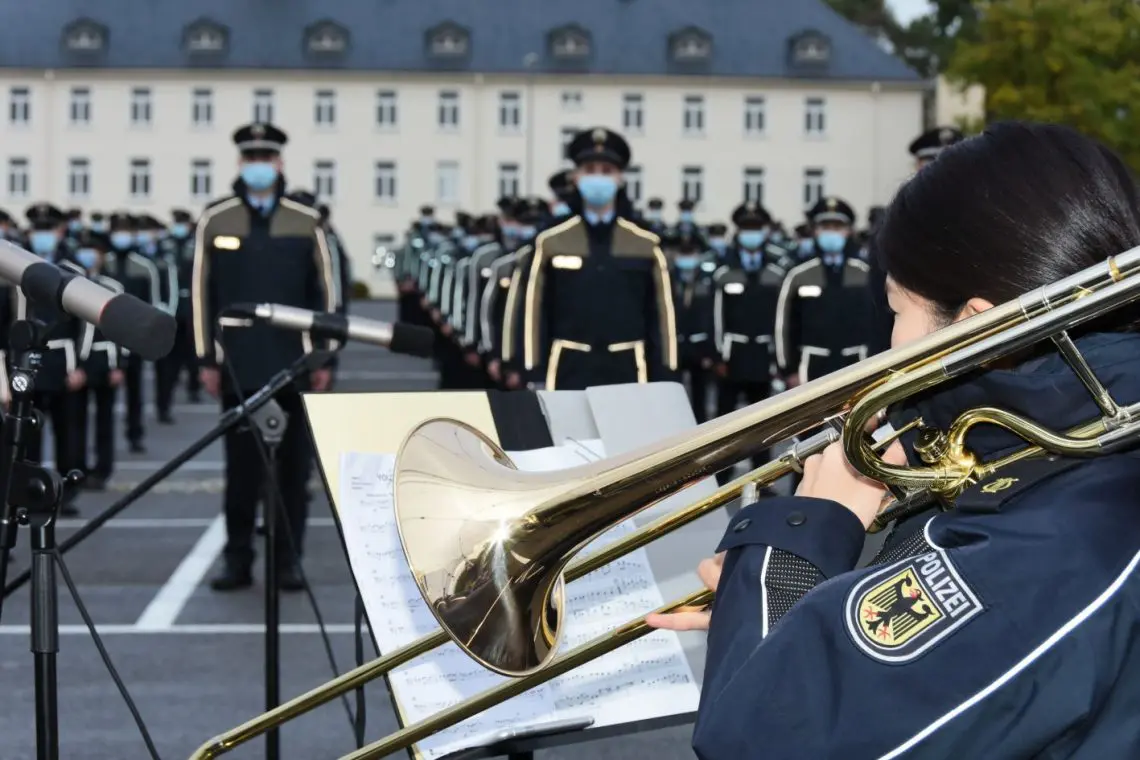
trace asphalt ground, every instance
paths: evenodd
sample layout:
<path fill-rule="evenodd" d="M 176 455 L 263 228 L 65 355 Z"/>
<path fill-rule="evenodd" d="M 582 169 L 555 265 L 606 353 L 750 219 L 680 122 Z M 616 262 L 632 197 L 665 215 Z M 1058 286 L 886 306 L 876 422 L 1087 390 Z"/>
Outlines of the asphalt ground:
<path fill-rule="evenodd" d="M 264 710 L 264 613 L 260 566 L 253 589 L 225 595 L 210 591 L 208 581 L 217 570 L 225 532 L 221 520 L 222 450 L 216 443 L 66 555 L 66 563 L 112 659 L 136 703 L 163 760 L 185 760 L 202 742 Z M 61 757 L 65 760 L 145 760 L 148 755 L 124 703 L 102 663 L 62 580 L 59 585 L 61 635 L 58 666 Z M 25 587 L 5 601 L 0 618 L 0 760 L 34 760 L 35 754 L 33 657 L 29 649 L 29 589 Z M 80 518 L 61 520 L 58 537 L 60 541 L 214 426 L 218 416 L 216 403 L 189 404 L 182 387 L 177 391 L 174 426 L 157 425 L 152 406 L 147 405 L 147 454 L 129 455 L 121 432 L 116 473 L 106 492 L 85 492 L 79 499 Z M 352 667 L 354 587 L 323 489 L 317 488 L 307 532 L 304 569 L 325 621 L 340 673 Z M 333 675 L 306 595 L 284 593 L 281 600 L 281 693 L 287 699 L 327 681 Z M 390 354 L 379 348 L 350 344 L 342 355 L 339 389 L 360 391 L 429 390 L 437 379 L 429 362 Z M 282 760 L 332 760 L 356 748 L 343 705 L 334 702 L 288 724 L 281 732 Z M 535 756 L 544 759 L 691 758 L 690 727 L 683 726 L 540 751 Z M 379 681 L 367 688 L 367 737 L 373 740 L 398 728 L 385 688 Z M 393 302 L 354 303 L 354 314 L 390 320 L 396 316 Z M 29 533 L 22 528 L 9 577 L 29 566 Z M 255 740 L 226 757 L 264 758 L 264 741 Z"/>

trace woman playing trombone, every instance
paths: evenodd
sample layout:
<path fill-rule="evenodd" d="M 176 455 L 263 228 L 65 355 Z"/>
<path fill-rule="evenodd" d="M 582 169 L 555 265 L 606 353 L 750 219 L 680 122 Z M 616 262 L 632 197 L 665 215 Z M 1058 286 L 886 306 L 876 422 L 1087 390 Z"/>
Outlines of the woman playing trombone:
<path fill-rule="evenodd" d="M 948 510 L 935 509 L 895 524 L 882 550 L 869 566 L 856 568 L 866 532 L 883 503 L 884 489 L 857 474 L 837 444 L 808 462 L 797 495 L 748 506 L 734 517 L 714 557 L 701 565 L 700 576 L 718 594 L 711 612 L 653 616 L 651 625 L 680 630 L 708 628 L 708 657 L 693 745 L 701 760 L 864 758 L 1140 758 L 1140 462 L 1135 449 L 1092 459 L 1025 460 L 966 490 Z M 1000 123 L 944 152 L 902 187 L 886 213 L 875 244 L 894 318 L 892 344 L 898 346 L 1140 245 L 1137 189 L 1125 164 L 1105 147 L 1064 127 Z M 1059 352 L 1037 350 L 930 392 L 897 414 L 944 430 L 961 412 L 981 406 L 1004 408 L 1061 432 L 1103 413 Z M 1119 404 L 1140 402 L 1140 334 L 1133 332 L 1137 312 L 1124 309 L 1071 335 L 1091 369 Z M 997 427 L 979 426 L 966 438 L 970 449 L 985 461 L 1025 444 Z M 893 443 L 887 461 L 920 463 L 910 447 Z"/>

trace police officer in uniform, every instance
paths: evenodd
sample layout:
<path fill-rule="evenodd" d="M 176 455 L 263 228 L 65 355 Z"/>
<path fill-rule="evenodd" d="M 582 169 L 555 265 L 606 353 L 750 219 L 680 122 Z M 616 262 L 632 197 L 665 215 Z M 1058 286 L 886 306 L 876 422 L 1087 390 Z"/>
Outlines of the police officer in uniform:
<path fill-rule="evenodd" d="M 729 239 L 729 231 L 727 225 L 718 222 L 708 225 L 706 232 L 706 245 L 718 258 L 723 260 L 728 254 L 730 240 Z"/>
<path fill-rule="evenodd" d="M 194 217 L 184 209 L 177 208 L 172 210 L 169 234 L 161 243 L 160 256 L 175 265 L 178 287 L 175 311 L 178 326 L 174 348 L 169 355 L 172 367 L 171 387 L 176 387 L 183 372 L 187 374 L 187 392 L 191 404 L 200 401 L 200 387 L 194 350 L 190 292 L 190 285 L 192 277 L 194 242 Z"/>
<path fill-rule="evenodd" d="M 79 444 L 75 436 L 75 395 L 86 383 L 84 367 L 92 341 L 92 326 L 62 312 L 54 303 L 29 302 L 18 287 L 14 292 L 16 299 L 16 319 L 36 319 L 47 326 L 41 364 L 36 376 L 35 387 L 32 399 L 36 409 L 49 416 L 54 444 L 55 469 L 63 476 L 74 470 L 81 471 L 82 462 L 76 456 Z M 67 215 L 49 203 L 39 203 L 27 208 L 26 216 L 30 227 L 28 238 L 30 249 L 44 259 L 70 272 L 83 275 L 84 271 L 72 258 L 72 250 L 67 241 Z M 26 453 L 28 460 L 42 461 L 43 443 L 41 428 L 34 428 L 30 433 Z M 65 499 L 60 513 L 73 516 L 78 513 L 74 505 L 72 489 L 65 489 Z"/>
<path fill-rule="evenodd" d="M 777 304 L 786 273 L 780 254 L 768 250 L 767 233 L 772 221 L 769 212 L 757 202 L 749 201 L 734 210 L 732 221 L 737 230 L 736 238 L 725 265 L 718 269 L 714 278 L 713 318 L 715 343 L 717 350 L 717 416 L 733 413 L 740 402 L 752 404 L 767 398 L 772 390 Z M 752 468 L 767 462 L 767 454 L 759 454 L 752 459 Z M 723 484 L 730 479 L 731 471 L 724 471 L 717 476 Z"/>
<path fill-rule="evenodd" d="M 573 172 L 569 170 L 563 170 L 556 173 L 549 178 L 548 183 L 552 196 L 549 207 L 550 211 L 547 223 L 555 223 L 572 215 L 572 207 L 575 203 L 577 191 L 573 179 Z"/>
<path fill-rule="evenodd" d="M 280 152 L 288 139 L 284 132 L 271 124 L 256 123 L 238 128 L 232 137 L 240 152 L 240 175 L 234 184 L 234 194 L 210 205 L 198 221 L 191 291 L 195 342 L 203 387 L 228 410 L 265 384 L 273 375 L 316 347 L 309 335 L 276 328 L 260 323 L 218 327 L 218 317 L 223 310 L 240 302 L 270 302 L 332 313 L 338 308 L 334 263 L 317 210 L 286 197 Z M 328 368 L 321 368 L 278 395 L 277 401 L 289 416 L 285 437 L 278 449 L 278 493 L 284 507 L 278 550 L 281 589 L 298 590 L 304 587 L 298 559 L 303 545 L 307 501 L 306 486 L 312 465 L 298 390 L 324 391 L 332 380 Z M 251 586 L 256 508 L 264 474 L 254 430 L 234 430 L 225 437 L 226 481 L 224 504 L 227 532 L 223 572 L 211 582 L 212 588 L 222 592 Z"/>
<path fill-rule="evenodd" d="M 141 240 L 140 244 L 141 252 L 152 261 L 157 272 L 159 285 L 155 306 L 176 317 L 181 299 L 180 262 L 167 244 L 169 237 L 163 224 L 152 216 L 146 215 L 139 219 Z M 172 350 L 169 354 L 154 362 L 155 382 L 155 403 L 158 420 L 161 424 L 173 424 L 172 407 L 174 390 L 180 363 L 178 358 Z"/>
<path fill-rule="evenodd" d="M 647 200 L 646 210 L 643 216 L 644 226 L 655 234 L 662 238 L 670 237 L 670 230 L 664 219 L 664 204 L 661 198 L 655 197 Z"/>
<path fill-rule="evenodd" d="M 631 221 L 634 212 L 622 188 L 622 173 L 630 161 L 630 148 L 622 136 L 601 127 L 579 132 L 567 149 L 576 166 L 576 185 L 583 204 L 580 213 L 540 234 L 535 240 L 534 253 L 527 272 L 523 316 L 523 351 L 525 368 L 532 376 L 541 375 L 548 390 L 580 389 L 603 384 L 646 382 L 673 376 L 678 367 L 676 322 L 668 262 L 660 247 L 660 238 Z"/>
<path fill-rule="evenodd" d="M 695 201 L 686 198 L 678 202 L 678 221 L 671 231 L 672 236 L 677 237 L 684 235 L 702 235 L 701 231 L 695 221 Z"/>
<path fill-rule="evenodd" d="M 84 368 L 86 379 L 84 386 L 74 394 L 75 402 L 74 417 L 77 465 L 86 475 L 82 485 L 87 490 L 103 490 L 113 473 L 115 460 L 114 412 L 118 390 L 124 379 L 123 369 L 128 350 L 109 341 L 97 327 L 92 329 L 92 340 Z M 75 262 L 85 269 L 88 278 L 115 292 L 124 292 L 124 285 L 103 273 L 106 253 L 106 243 L 104 237 L 90 231 L 83 231 L 76 238 Z M 94 408 L 94 466 L 87 467 L 88 445 L 92 404 Z"/>
<path fill-rule="evenodd" d="M 673 272 L 673 298 L 677 312 L 679 368 L 687 384 L 695 420 L 700 423 L 708 419 L 708 394 L 715 350 L 713 339 L 713 276 L 718 266 L 715 253 L 703 248 L 700 240 L 694 235 L 668 241 Z"/>
<path fill-rule="evenodd" d="M 952 145 L 959 143 L 964 139 L 964 134 L 958 128 L 945 126 L 931 129 L 920 135 L 912 141 L 909 147 L 909 151 L 914 158 L 916 171 L 920 170 L 932 161 L 936 159 L 941 152 Z"/>
<path fill-rule="evenodd" d="M 869 293 L 870 279 L 868 264 L 858 258 L 858 249 L 852 233 L 856 216 L 850 205 L 841 199 L 829 196 L 820 199 L 808 213 L 814 234 L 813 257 L 789 271 L 780 291 L 776 312 L 775 337 L 777 359 L 780 369 L 790 386 L 809 381 L 868 357 L 875 330 L 875 309 Z"/>

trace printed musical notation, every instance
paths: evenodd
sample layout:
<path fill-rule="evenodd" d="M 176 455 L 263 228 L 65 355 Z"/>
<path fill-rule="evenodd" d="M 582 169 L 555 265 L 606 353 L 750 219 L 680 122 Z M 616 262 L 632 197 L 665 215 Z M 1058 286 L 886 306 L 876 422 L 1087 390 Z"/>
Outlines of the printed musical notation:
<path fill-rule="evenodd" d="M 594 719 L 593 728 L 695 711 L 700 695 L 679 639 L 672 632 L 658 631 L 426 739 L 417 746 L 418 754 L 427 760 L 488 742 L 500 730 L 586 716 Z M 350 563 L 363 597 L 369 625 L 381 651 L 387 653 L 439 628 L 412 578 L 398 538 L 393 497 L 394 456 L 385 454 L 345 453 L 340 464 L 341 491 L 337 506 Z M 665 603 L 642 549 L 566 586 L 568 617 L 559 651 L 571 649 Z M 503 677 L 484 669 L 450 642 L 390 674 L 391 686 L 405 722 L 416 722 L 504 681 Z M 561 446 L 509 454 L 520 469 L 535 471 L 564 469 L 605 456 L 600 441 L 571 441 Z M 631 524 L 622 524 L 605 533 L 583 551 L 583 556 L 633 529 Z"/>

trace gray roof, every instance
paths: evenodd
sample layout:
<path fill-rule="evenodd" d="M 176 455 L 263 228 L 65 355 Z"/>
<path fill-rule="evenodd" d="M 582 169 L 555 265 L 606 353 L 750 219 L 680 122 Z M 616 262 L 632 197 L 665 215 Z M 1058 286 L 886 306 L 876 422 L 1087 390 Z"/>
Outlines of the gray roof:
<path fill-rule="evenodd" d="M 37 0 L 0 3 L 0 68 L 145 68 L 336 69 L 360 71 L 412 71 L 457 70 L 488 73 L 526 73 L 529 54 L 533 72 L 583 72 L 622 75 L 684 74 L 747 77 L 919 82 L 919 76 L 818 0 L 412 0 Z M 432 56 L 428 33 L 450 23 L 467 36 L 467 54 L 455 56 Z M 575 26 L 586 33 L 590 55 L 579 58 L 555 56 L 552 46 L 552 31 Z M 186 30 L 202 22 L 218 24 L 225 49 L 213 52 L 189 51 Z M 670 53 L 677 34 L 692 34 L 709 42 L 708 55 L 682 61 Z M 313 53 L 307 43 L 307 33 L 325 23 L 347 43 L 344 49 Z M 68 32 L 86 25 L 102 35 L 102 43 L 85 52 L 67 44 Z M 827 60 L 791 54 L 804 34 L 822 42 Z"/>

